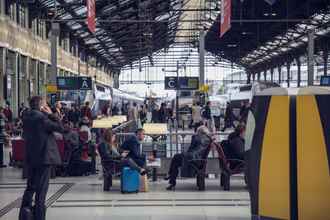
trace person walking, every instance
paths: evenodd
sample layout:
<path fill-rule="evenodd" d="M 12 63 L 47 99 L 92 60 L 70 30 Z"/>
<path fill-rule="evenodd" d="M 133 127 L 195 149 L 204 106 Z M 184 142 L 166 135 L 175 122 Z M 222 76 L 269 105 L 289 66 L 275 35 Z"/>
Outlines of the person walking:
<path fill-rule="evenodd" d="M 223 129 L 222 130 L 223 133 L 227 128 L 233 128 L 231 127 L 235 128 L 234 121 L 236 117 L 235 116 L 233 112 L 233 107 L 232 109 L 231 103 L 228 102 L 227 105 L 225 113 L 225 124 Z"/>
<path fill-rule="evenodd" d="M 199 102 L 195 103 L 194 103 L 192 107 L 192 122 L 194 127 L 200 123 L 201 121 L 202 123 L 202 117 L 201 113 L 202 109 Z"/>
<path fill-rule="evenodd" d="M 25 164 L 27 167 L 27 186 L 24 193 L 19 214 L 19 220 L 23 220 L 28 218 L 27 214 L 35 220 L 44 220 L 46 216 L 46 211 L 45 200 L 48 189 L 51 170 L 51 166 L 61 164 L 61 159 L 53 132 L 63 132 L 63 128 L 58 119 L 52 113 L 49 107 L 42 107 L 42 98 L 39 96 L 35 96 L 30 99 L 29 105 L 31 109 L 26 112 L 23 117 L 23 137 L 25 141 Z M 35 194 L 34 207 L 32 212 L 32 199 Z"/>

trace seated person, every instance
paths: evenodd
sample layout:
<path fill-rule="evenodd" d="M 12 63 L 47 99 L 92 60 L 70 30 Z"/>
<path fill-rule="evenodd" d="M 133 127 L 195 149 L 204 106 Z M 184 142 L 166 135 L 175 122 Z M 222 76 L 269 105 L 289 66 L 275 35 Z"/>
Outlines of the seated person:
<path fill-rule="evenodd" d="M 121 167 L 122 166 L 128 166 L 133 169 L 138 171 L 141 175 L 145 175 L 146 174 L 146 170 L 135 163 L 134 160 L 128 157 L 129 152 L 124 150 L 121 154 L 118 151 L 114 143 L 114 136 L 111 129 L 107 129 L 104 133 L 104 136 L 102 141 L 98 148 L 102 161 L 105 161 L 120 160 Z"/>
<path fill-rule="evenodd" d="M 63 138 L 65 142 L 64 161 L 68 163 L 71 158 L 80 159 L 80 151 L 77 149 L 79 149 L 79 133 L 74 130 L 73 129 L 73 124 L 69 121 L 64 121 L 63 125 L 64 129 Z M 74 156 L 70 154 L 74 152 L 74 150 L 77 150 L 77 151 Z"/>
<path fill-rule="evenodd" d="M 210 132 L 207 127 L 200 123 L 199 126 L 196 126 L 196 134 L 192 136 L 191 144 L 187 151 L 188 152 L 177 154 L 176 153 L 171 161 L 170 168 L 168 172 L 168 176 L 164 180 L 169 180 L 169 184 L 171 184 L 165 189 L 169 190 L 173 190 L 175 189 L 176 181 L 179 171 L 179 166 L 180 168 L 183 164 L 184 159 L 189 160 L 193 160 L 204 159 L 202 158 L 205 152 L 208 148 L 212 140 Z"/>
<path fill-rule="evenodd" d="M 139 167 L 145 167 L 146 161 L 146 154 L 145 156 L 142 152 L 142 145 L 140 142 L 144 140 L 144 129 L 140 128 L 136 130 L 136 135 L 133 136 L 129 138 L 122 144 L 121 149 L 125 151 L 128 151 L 128 157 L 132 159 Z M 150 156 L 149 160 L 153 160 L 152 156 L 151 158 Z"/>
<path fill-rule="evenodd" d="M 88 136 L 86 141 L 89 142 L 92 140 L 92 136 L 90 126 L 90 122 L 88 118 L 89 117 L 83 117 L 80 123 L 80 127 L 79 125 L 80 129 L 78 129 L 82 132 L 87 132 Z"/>
<path fill-rule="evenodd" d="M 245 132 L 245 125 L 243 124 L 239 124 L 235 129 L 235 131 L 229 134 L 227 144 L 226 143 L 224 147 L 223 145 L 225 156 L 226 154 L 226 158 L 233 159 L 244 160 L 244 150 L 245 142 L 244 138 Z"/>

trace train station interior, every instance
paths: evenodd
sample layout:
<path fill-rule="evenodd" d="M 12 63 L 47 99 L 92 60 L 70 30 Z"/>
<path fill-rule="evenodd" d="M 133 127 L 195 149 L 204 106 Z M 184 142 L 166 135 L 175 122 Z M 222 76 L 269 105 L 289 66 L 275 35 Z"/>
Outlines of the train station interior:
<path fill-rule="evenodd" d="M 122 220 L 330 220 L 330 0 L 0 0 L 0 220 L 112 219 Z"/>

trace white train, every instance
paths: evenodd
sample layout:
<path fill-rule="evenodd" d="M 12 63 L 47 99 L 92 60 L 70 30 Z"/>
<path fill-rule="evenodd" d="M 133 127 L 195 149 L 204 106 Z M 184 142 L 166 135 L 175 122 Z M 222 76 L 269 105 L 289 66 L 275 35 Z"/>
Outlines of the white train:
<path fill-rule="evenodd" d="M 272 82 L 266 82 L 268 81 L 264 82 L 255 82 L 251 84 L 228 84 L 226 89 L 226 93 L 228 97 L 230 102 L 234 108 L 239 108 L 241 104 L 242 101 L 247 101 L 251 102 L 254 95 L 257 93 L 269 88 L 278 87 L 280 87 L 280 85 L 276 83 Z"/>

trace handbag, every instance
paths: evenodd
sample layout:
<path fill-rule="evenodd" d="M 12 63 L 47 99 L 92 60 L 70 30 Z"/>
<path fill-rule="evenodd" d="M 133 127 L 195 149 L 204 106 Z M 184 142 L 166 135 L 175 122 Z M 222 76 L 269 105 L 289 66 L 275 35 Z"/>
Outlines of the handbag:
<path fill-rule="evenodd" d="M 149 190 L 148 184 L 148 180 L 147 175 L 140 175 L 140 185 L 139 192 L 148 192 Z"/>

